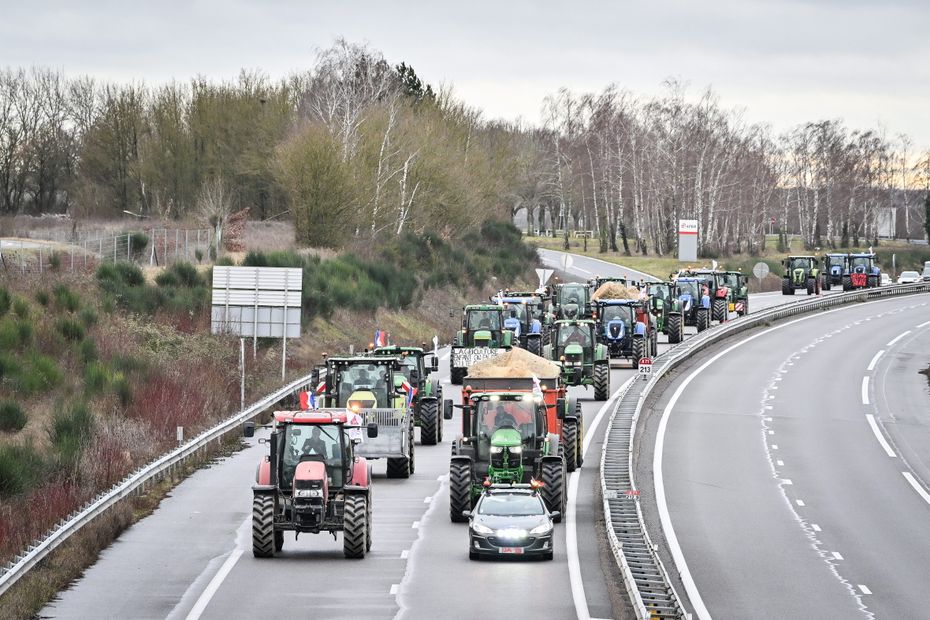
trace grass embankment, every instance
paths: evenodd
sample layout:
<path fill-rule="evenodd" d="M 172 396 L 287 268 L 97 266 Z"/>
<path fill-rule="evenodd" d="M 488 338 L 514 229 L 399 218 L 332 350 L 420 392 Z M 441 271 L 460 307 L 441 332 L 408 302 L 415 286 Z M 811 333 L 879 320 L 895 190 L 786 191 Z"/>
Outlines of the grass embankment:
<path fill-rule="evenodd" d="M 636 255 L 626 256 L 621 252 L 598 252 L 597 240 L 588 239 L 588 250 L 584 250 L 584 239 L 574 238 L 569 239 L 570 252 L 592 257 L 634 269 L 665 280 L 681 268 L 689 266 L 709 267 L 712 260 L 717 260 L 721 269 L 738 270 L 751 275 L 754 266 L 759 262 L 767 263 L 771 274 L 760 284 L 756 278 L 750 279 L 752 291 L 770 291 L 779 290 L 782 271 L 781 261 L 789 252 L 777 252 L 777 234 L 766 237 L 765 251 L 760 255 L 736 255 L 715 259 L 700 259 L 694 262 L 679 262 L 675 256 Z M 892 274 L 892 255 L 896 256 L 897 273 L 907 269 L 921 270 L 925 260 L 930 260 L 930 247 L 918 246 L 899 241 L 885 241 L 879 246 L 872 249 L 877 253 L 882 271 Z M 868 246 L 822 250 L 811 253 L 804 250 L 802 239 L 792 237 L 789 241 L 791 254 L 802 255 L 812 254 L 820 255 L 826 252 L 867 252 Z M 532 246 L 564 252 L 564 239 L 547 237 L 523 237 Z"/>

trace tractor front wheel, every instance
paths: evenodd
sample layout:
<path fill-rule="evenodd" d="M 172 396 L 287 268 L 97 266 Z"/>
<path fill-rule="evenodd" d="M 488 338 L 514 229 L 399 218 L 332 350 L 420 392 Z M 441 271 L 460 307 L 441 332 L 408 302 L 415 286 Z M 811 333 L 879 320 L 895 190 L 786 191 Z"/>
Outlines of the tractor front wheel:
<path fill-rule="evenodd" d="M 705 308 L 699 308 L 697 311 L 697 320 L 696 320 L 698 332 L 704 331 L 710 327 L 710 313 L 709 309 Z"/>
<path fill-rule="evenodd" d="M 357 494 L 350 494 L 345 497 L 343 530 L 344 548 L 344 556 L 349 559 L 359 559 L 364 558 L 366 551 L 368 514 L 366 505 L 367 503 L 365 495 Z"/>
<path fill-rule="evenodd" d="M 632 361 L 632 369 L 638 369 L 639 365 L 639 360 L 645 355 L 645 346 L 644 339 L 640 336 L 633 336 L 633 340 L 631 349 Z"/>
<path fill-rule="evenodd" d="M 793 286 L 789 278 L 783 278 L 782 283 L 782 295 L 794 295 L 794 291 Z"/>
<path fill-rule="evenodd" d="M 808 277 L 806 281 L 806 291 L 808 295 L 815 294 L 816 290 L 815 279 L 812 277 Z"/>
<path fill-rule="evenodd" d="M 441 441 L 441 422 L 439 418 L 439 408 L 438 401 L 434 400 L 420 402 L 420 424 L 421 444 L 426 445 L 434 445 Z"/>
<path fill-rule="evenodd" d="M 683 318 L 681 314 L 674 313 L 676 314 L 670 314 L 668 318 L 668 342 L 671 344 L 676 344 L 681 342 L 682 338 L 682 328 Z"/>
<path fill-rule="evenodd" d="M 594 375 L 593 379 L 595 400 L 604 401 L 608 399 L 610 386 L 610 378 L 609 361 L 599 362 L 594 364 Z"/>
<path fill-rule="evenodd" d="M 577 445 L 576 451 L 577 468 L 583 466 L 584 456 L 583 442 L 584 438 L 583 409 L 581 401 L 576 401 L 574 411 L 577 422 Z"/>
<path fill-rule="evenodd" d="M 566 476 L 564 460 L 547 460 L 542 463 L 542 467 L 541 476 L 543 485 L 541 494 L 546 505 L 550 511 L 559 511 L 560 515 L 554 519 L 557 522 L 561 522 L 565 506 L 565 480 Z"/>
<path fill-rule="evenodd" d="M 563 448 L 567 472 L 573 472 L 577 468 L 578 446 L 577 436 L 578 434 L 578 429 L 574 420 L 565 420 L 562 427 Z"/>
<path fill-rule="evenodd" d="M 467 522 L 467 518 L 462 515 L 462 512 L 471 509 L 471 496 L 472 480 L 471 469 L 468 463 L 459 461 L 455 461 L 450 464 L 449 484 L 450 482 L 450 518 L 453 523 Z"/>
<path fill-rule="evenodd" d="M 274 497 L 270 495 L 256 495 L 253 499 L 253 521 L 252 525 L 253 539 L 253 555 L 258 558 L 270 558 L 274 556 L 275 548 L 274 515 Z"/>

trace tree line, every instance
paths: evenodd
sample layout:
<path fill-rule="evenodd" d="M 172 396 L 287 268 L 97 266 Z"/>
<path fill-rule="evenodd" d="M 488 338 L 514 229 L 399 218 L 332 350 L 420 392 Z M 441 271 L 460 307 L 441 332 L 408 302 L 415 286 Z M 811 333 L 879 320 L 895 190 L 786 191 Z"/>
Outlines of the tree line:
<path fill-rule="evenodd" d="M 670 81 L 661 97 L 640 98 L 613 85 L 596 94 L 555 93 L 544 101 L 544 123 L 538 127 L 489 120 L 446 90 L 434 91 L 407 63 L 392 65 L 376 50 L 339 39 L 330 48 L 319 51 L 311 69 L 274 82 L 260 72 L 242 72 L 235 81 L 218 82 L 199 77 L 190 82 L 159 85 L 103 83 L 88 77 L 69 78 L 48 69 L 0 70 L 0 214 L 70 213 L 74 217 L 116 217 L 125 212 L 168 219 L 200 219 L 220 227 L 229 214 L 247 207 L 256 219 L 286 217 L 294 221 L 298 245 L 339 247 L 349 240 L 432 230 L 447 238 L 464 234 L 486 219 L 507 219 L 524 209 L 533 228 L 594 230 L 601 250 L 664 254 L 674 250 L 678 218 L 699 220 L 703 254 L 755 251 L 772 229 L 801 234 L 808 246 L 846 245 L 876 238 L 888 226 L 889 208 L 897 215 L 896 231 L 900 236 L 919 237 L 925 222 L 923 195 L 930 190 L 930 152 L 919 154 L 907 137 L 849 129 L 840 121 L 809 122 L 779 136 L 765 126 L 747 123 L 738 112 L 723 108 L 710 89 L 694 100 L 680 83 Z"/>

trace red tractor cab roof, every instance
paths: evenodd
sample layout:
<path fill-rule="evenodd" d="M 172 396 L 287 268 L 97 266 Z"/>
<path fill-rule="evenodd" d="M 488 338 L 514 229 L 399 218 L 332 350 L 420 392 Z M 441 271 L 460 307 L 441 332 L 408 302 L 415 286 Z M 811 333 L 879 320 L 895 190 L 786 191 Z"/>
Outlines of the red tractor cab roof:
<path fill-rule="evenodd" d="M 278 411 L 274 412 L 275 422 L 280 423 L 306 424 L 310 425 L 319 424 L 348 424 L 348 412 L 343 409 L 312 409 L 310 410 L 286 411 Z"/>

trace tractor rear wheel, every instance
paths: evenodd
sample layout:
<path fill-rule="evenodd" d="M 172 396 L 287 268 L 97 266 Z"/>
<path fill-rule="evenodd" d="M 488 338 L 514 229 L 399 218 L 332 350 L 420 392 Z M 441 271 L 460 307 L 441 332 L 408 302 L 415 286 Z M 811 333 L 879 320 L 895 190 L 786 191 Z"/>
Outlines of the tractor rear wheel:
<path fill-rule="evenodd" d="M 579 468 L 583 465 L 584 457 L 583 442 L 584 438 L 583 409 L 581 401 L 575 401 L 574 413 L 577 420 L 577 451 L 576 455 L 577 465 Z"/>
<path fill-rule="evenodd" d="M 369 489 L 366 504 L 366 536 L 365 547 L 366 553 L 371 550 L 372 542 L 372 520 L 373 504 L 371 486 Z"/>
<path fill-rule="evenodd" d="M 806 291 L 808 295 L 813 295 L 816 291 L 815 281 L 813 277 L 808 277 L 806 281 Z"/>
<path fill-rule="evenodd" d="M 595 400 L 604 401 L 608 399 L 610 386 L 609 366 L 609 362 L 605 361 L 599 363 L 595 363 L 593 373 L 594 392 Z"/>
<path fill-rule="evenodd" d="M 852 282 L 850 277 L 848 276 L 843 276 L 842 279 L 842 285 L 843 291 L 848 291 L 852 290 Z"/>
<path fill-rule="evenodd" d="M 450 465 L 449 484 L 450 482 L 450 518 L 453 523 L 467 522 L 467 518 L 462 515 L 462 512 L 471 509 L 471 494 L 472 480 L 471 469 L 468 463 L 458 461 L 453 461 Z"/>
<path fill-rule="evenodd" d="M 636 370 L 639 366 L 639 360 L 644 357 L 645 347 L 644 339 L 642 337 L 634 335 L 631 350 L 632 360 L 632 368 Z"/>
<path fill-rule="evenodd" d="M 274 541 L 275 553 L 279 552 L 283 549 L 284 539 L 284 535 L 283 531 L 277 530 L 274 533 Z"/>
<path fill-rule="evenodd" d="M 876 276 L 868 276 L 867 279 L 867 287 L 870 288 L 875 288 L 879 286 L 879 278 Z"/>
<path fill-rule="evenodd" d="M 710 327 L 710 316 L 709 309 L 705 308 L 699 308 L 697 311 L 697 320 L 696 320 L 698 332 L 704 331 Z"/>
<path fill-rule="evenodd" d="M 538 356 L 540 356 L 542 350 L 541 337 L 529 337 L 528 335 L 526 349 L 528 352 Z"/>
<path fill-rule="evenodd" d="M 253 541 L 253 555 L 258 558 L 269 558 L 274 556 L 275 548 L 274 515 L 274 497 L 270 495 L 256 495 L 253 499 L 252 531 Z"/>
<path fill-rule="evenodd" d="M 343 530 L 344 548 L 344 557 L 351 559 L 359 559 L 364 558 L 366 552 L 367 530 L 367 503 L 365 495 L 357 494 L 350 494 L 345 497 Z"/>
<path fill-rule="evenodd" d="M 439 419 L 439 406 L 437 400 L 429 400 L 420 402 L 420 428 L 421 444 L 426 445 L 434 445 L 441 441 L 441 422 Z"/>
<path fill-rule="evenodd" d="M 409 478 L 411 474 L 411 458 L 406 457 L 387 458 L 387 468 L 386 473 L 388 478 Z"/>
<path fill-rule="evenodd" d="M 682 338 L 682 320 L 683 318 L 681 314 L 674 313 L 669 315 L 668 320 L 668 340 L 670 344 L 676 344 L 681 342 Z"/>
<path fill-rule="evenodd" d="M 794 290 L 790 279 L 786 277 L 782 281 L 782 295 L 794 295 Z"/>
<path fill-rule="evenodd" d="M 573 472 L 577 467 L 578 445 L 577 437 L 578 429 L 574 420 L 565 420 L 562 426 L 562 440 L 567 472 Z"/>
<path fill-rule="evenodd" d="M 727 319 L 727 303 L 726 299 L 715 299 L 713 303 L 713 319 L 719 323 L 724 323 Z"/>
<path fill-rule="evenodd" d="M 543 485 L 541 494 L 546 505 L 550 511 L 559 511 L 560 515 L 553 520 L 560 523 L 564 513 L 565 501 L 565 464 L 564 460 L 551 460 L 542 462 L 542 467 L 541 476 Z"/>

